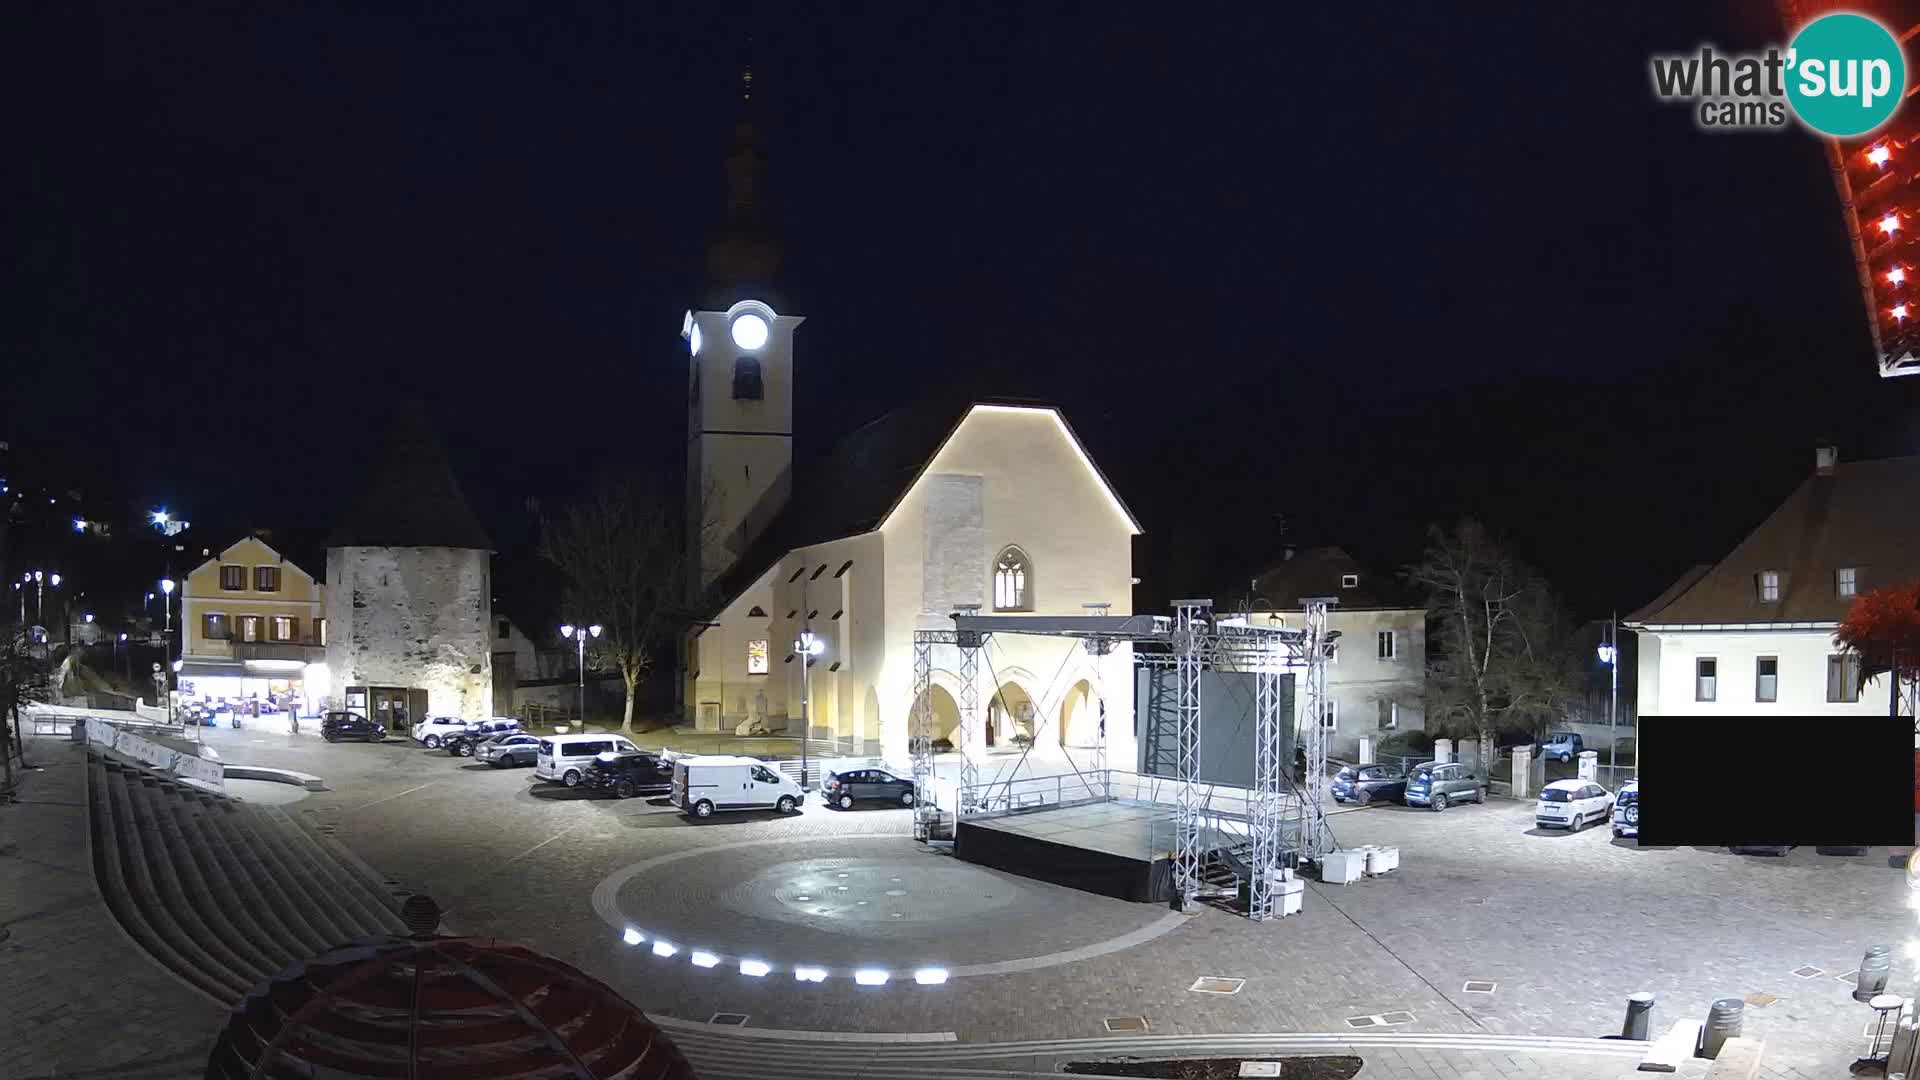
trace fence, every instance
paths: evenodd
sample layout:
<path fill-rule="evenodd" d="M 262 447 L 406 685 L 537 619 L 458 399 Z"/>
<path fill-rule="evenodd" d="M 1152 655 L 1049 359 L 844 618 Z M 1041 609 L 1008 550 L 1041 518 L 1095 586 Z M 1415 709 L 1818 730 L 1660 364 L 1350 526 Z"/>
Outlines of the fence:
<path fill-rule="evenodd" d="M 224 768 L 217 762 L 167 747 L 90 715 L 82 721 L 86 741 L 90 744 L 181 777 L 197 781 L 224 792 Z"/>

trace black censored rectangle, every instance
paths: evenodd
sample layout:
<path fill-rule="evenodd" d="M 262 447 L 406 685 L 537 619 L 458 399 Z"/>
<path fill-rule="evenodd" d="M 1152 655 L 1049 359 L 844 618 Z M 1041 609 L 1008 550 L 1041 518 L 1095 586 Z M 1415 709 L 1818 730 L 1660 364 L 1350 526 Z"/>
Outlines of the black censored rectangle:
<path fill-rule="evenodd" d="M 1766 847 L 1775 846 L 1912 846 L 1915 842 L 1915 732 L 1913 719 L 1866 716 L 1640 716 L 1636 748 L 1639 781 L 1639 843 L 1646 846 Z"/>

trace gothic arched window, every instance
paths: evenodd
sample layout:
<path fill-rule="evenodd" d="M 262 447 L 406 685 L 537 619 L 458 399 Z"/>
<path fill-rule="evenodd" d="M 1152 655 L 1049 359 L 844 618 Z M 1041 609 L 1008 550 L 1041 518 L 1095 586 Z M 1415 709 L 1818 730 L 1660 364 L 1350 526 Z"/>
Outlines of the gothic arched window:
<path fill-rule="evenodd" d="M 1008 546 L 999 553 L 994 565 L 994 611 L 1032 611 L 1032 593 L 1033 583 L 1031 563 L 1026 554 L 1016 546 Z"/>
<path fill-rule="evenodd" d="M 734 361 L 732 397 L 737 400 L 761 400 L 763 396 L 763 385 L 761 363 L 757 357 L 741 356 Z"/>

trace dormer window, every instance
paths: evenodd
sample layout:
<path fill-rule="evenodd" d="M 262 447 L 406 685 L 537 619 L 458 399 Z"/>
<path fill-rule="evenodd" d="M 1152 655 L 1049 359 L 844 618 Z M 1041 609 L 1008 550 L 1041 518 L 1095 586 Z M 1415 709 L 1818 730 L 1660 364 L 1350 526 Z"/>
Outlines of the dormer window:
<path fill-rule="evenodd" d="M 1842 567 L 1836 570 L 1836 593 L 1839 598 L 1850 599 L 1857 595 L 1857 567 Z"/>
<path fill-rule="evenodd" d="M 732 396 L 734 400 L 761 400 L 763 396 L 763 385 L 761 363 L 759 358 L 751 356 L 740 356 L 734 361 Z"/>
<path fill-rule="evenodd" d="M 1356 574 L 1344 574 L 1342 577 L 1342 588 L 1354 588 L 1358 586 L 1360 577 Z"/>
<path fill-rule="evenodd" d="M 1781 576 L 1778 571 L 1770 570 L 1763 570 L 1757 576 L 1758 599 L 1763 603 L 1779 603 L 1781 596 Z"/>

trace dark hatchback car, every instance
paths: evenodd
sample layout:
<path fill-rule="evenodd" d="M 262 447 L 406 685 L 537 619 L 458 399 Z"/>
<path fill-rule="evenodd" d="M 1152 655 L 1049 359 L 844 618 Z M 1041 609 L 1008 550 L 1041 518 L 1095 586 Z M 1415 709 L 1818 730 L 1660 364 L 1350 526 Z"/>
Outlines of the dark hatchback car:
<path fill-rule="evenodd" d="M 355 713 L 339 711 L 325 713 L 321 726 L 322 737 L 329 743 L 345 739 L 359 739 L 370 742 L 384 741 L 388 736 L 385 726 Z"/>
<path fill-rule="evenodd" d="M 915 784 L 913 780 L 900 778 L 885 770 L 869 768 L 830 773 L 822 790 L 822 796 L 827 805 L 842 809 L 850 809 L 856 802 L 884 802 L 895 806 L 912 807 L 915 801 Z"/>
<path fill-rule="evenodd" d="M 597 756 L 583 778 L 583 786 L 624 799 L 643 794 L 664 794 L 670 790 L 674 773 L 672 763 L 648 752 L 610 753 Z"/>
<path fill-rule="evenodd" d="M 1331 787 L 1333 798 L 1340 803 L 1352 802 L 1362 805 L 1377 801 L 1404 801 L 1406 786 L 1406 774 L 1396 766 L 1375 764 L 1342 767 L 1336 775 Z"/>
<path fill-rule="evenodd" d="M 480 744 L 502 735 L 518 732 L 522 729 L 518 720 L 502 719 L 477 722 L 469 726 L 464 732 L 446 735 L 441 743 L 450 756 L 472 757 Z"/>

